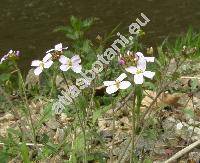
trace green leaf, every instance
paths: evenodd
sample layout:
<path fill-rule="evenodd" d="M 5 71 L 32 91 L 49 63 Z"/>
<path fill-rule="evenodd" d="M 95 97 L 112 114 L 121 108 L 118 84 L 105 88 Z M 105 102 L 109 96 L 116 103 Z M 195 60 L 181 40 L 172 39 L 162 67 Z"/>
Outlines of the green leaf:
<path fill-rule="evenodd" d="M 39 120 L 35 126 L 36 130 L 38 128 L 40 128 L 41 125 L 43 125 L 41 124 L 49 120 L 52 116 L 52 104 L 48 104 L 44 109 L 44 111 L 41 116 Z"/>
<path fill-rule="evenodd" d="M 93 124 L 95 123 L 98 118 L 102 115 L 102 110 L 96 110 L 93 114 L 92 120 Z"/>
<path fill-rule="evenodd" d="M 29 156 L 29 151 L 25 143 L 24 143 L 20 145 L 20 149 L 23 162 L 26 163 L 30 163 Z"/>
<path fill-rule="evenodd" d="M 191 84 L 191 89 L 194 91 L 198 89 L 199 84 L 199 80 L 197 79 L 191 79 L 190 86 Z"/>
<path fill-rule="evenodd" d="M 11 75 L 7 73 L 4 73 L 0 75 L 0 82 L 4 82 L 10 79 Z"/>
<path fill-rule="evenodd" d="M 148 159 L 145 159 L 143 163 L 153 163 L 152 160 L 147 158 Z"/>
<path fill-rule="evenodd" d="M 9 156 L 5 149 L 4 148 L 1 152 L 0 150 L 0 157 L 1 163 L 7 163 L 9 158 Z"/>
<path fill-rule="evenodd" d="M 148 88 L 146 89 L 152 90 L 156 90 L 156 85 L 153 83 L 149 82 L 145 82 L 144 85 L 146 87 Z"/>
<path fill-rule="evenodd" d="M 195 115 L 193 110 L 188 108 L 185 108 L 183 111 L 184 114 L 192 118 L 195 116 L 193 115 Z"/>

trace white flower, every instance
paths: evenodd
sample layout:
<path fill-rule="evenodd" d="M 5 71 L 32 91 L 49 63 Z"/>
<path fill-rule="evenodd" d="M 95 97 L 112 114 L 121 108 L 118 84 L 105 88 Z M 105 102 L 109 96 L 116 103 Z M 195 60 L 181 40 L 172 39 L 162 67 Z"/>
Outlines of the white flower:
<path fill-rule="evenodd" d="M 176 125 L 177 130 L 181 130 L 183 126 L 183 124 L 181 122 Z"/>
<path fill-rule="evenodd" d="M 144 57 L 144 56 L 141 52 L 137 52 L 135 55 L 136 61 L 137 59 L 137 64 L 139 65 L 143 65 L 146 69 L 146 62 L 154 62 L 155 61 L 155 57 Z"/>
<path fill-rule="evenodd" d="M 138 64 L 137 67 L 131 66 L 125 69 L 126 71 L 132 74 L 134 74 L 134 80 L 135 84 L 142 84 L 144 81 L 144 76 L 148 78 L 152 79 L 155 74 L 155 72 L 147 71 L 146 70 L 146 64 L 144 61 L 143 64 Z"/>
<path fill-rule="evenodd" d="M 62 52 L 63 49 L 68 49 L 68 47 L 63 48 L 62 45 L 62 43 L 60 43 L 54 46 L 56 47 L 53 49 L 48 50 L 46 53 L 51 53 L 49 52 L 55 51 Z"/>
<path fill-rule="evenodd" d="M 59 60 L 62 64 L 60 67 L 60 68 L 62 71 L 66 71 L 71 68 L 74 72 L 79 73 L 81 72 L 82 68 L 81 64 L 80 66 L 81 60 L 79 56 L 80 55 L 76 55 L 74 56 L 70 59 L 66 57 L 63 55 L 61 55 Z"/>
<path fill-rule="evenodd" d="M 141 52 L 137 52 L 135 55 L 135 57 L 139 59 L 140 60 L 145 60 L 147 62 L 154 62 L 155 58 L 156 57 L 144 57 L 144 56 Z"/>
<path fill-rule="evenodd" d="M 49 52 L 43 59 L 42 61 L 38 60 L 36 60 L 32 61 L 31 67 L 32 66 L 37 67 L 34 71 L 35 75 L 39 75 L 43 70 L 45 68 L 50 68 L 53 63 L 52 59 L 51 61 L 52 56 Z"/>
<path fill-rule="evenodd" d="M 7 59 L 7 55 L 5 55 L 1 58 L 0 63 L 1 64 Z"/>
<path fill-rule="evenodd" d="M 110 94 L 114 93 L 120 89 L 126 89 L 132 84 L 128 81 L 122 81 L 128 76 L 124 73 L 122 74 L 114 81 L 104 81 L 104 86 L 107 86 L 106 91 L 109 95 Z"/>

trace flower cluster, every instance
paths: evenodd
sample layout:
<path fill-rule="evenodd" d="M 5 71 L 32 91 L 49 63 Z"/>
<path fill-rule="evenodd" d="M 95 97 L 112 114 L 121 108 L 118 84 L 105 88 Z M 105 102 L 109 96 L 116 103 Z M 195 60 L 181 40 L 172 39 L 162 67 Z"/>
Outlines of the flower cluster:
<path fill-rule="evenodd" d="M 10 50 L 8 53 L 1 58 L 0 63 L 1 64 L 5 61 L 11 59 L 15 59 L 19 57 L 20 53 L 21 52 L 17 51 Z"/>
<path fill-rule="evenodd" d="M 70 68 L 76 73 L 80 73 L 82 68 L 81 64 L 80 66 L 81 61 L 80 57 L 77 55 L 74 56 L 70 59 L 63 55 L 63 50 L 69 48 L 67 47 L 63 48 L 61 43 L 54 46 L 56 47 L 47 51 L 45 57 L 41 60 L 43 61 L 37 60 L 32 61 L 31 67 L 32 66 L 37 68 L 34 71 L 35 75 L 37 75 L 41 74 L 44 69 L 48 69 L 49 68 L 53 65 L 54 61 L 58 60 L 61 64 L 60 69 L 62 71 L 66 71 L 70 69 Z"/>
<path fill-rule="evenodd" d="M 126 64 L 128 60 L 129 64 L 132 62 L 132 66 L 125 68 L 126 71 L 134 75 L 134 83 L 137 84 L 143 84 L 144 80 L 144 77 L 151 79 L 154 77 L 155 73 L 156 72 L 146 71 L 146 68 L 147 62 L 154 62 L 155 57 L 146 57 L 140 52 L 138 52 L 134 54 L 129 51 L 128 52 L 126 56 L 122 58 L 122 56 L 119 57 L 119 64 L 123 65 L 127 65 Z M 128 81 L 121 81 L 127 77 L 128 76 L 124 73 L 123 73 L 114 81 L 105 81 L 103 85 L 107 87 L 105 91 L 109 94 L 111 94 L 115 92 L 120 89 L 125 89 L 127 88 L 132 84 Z"/>

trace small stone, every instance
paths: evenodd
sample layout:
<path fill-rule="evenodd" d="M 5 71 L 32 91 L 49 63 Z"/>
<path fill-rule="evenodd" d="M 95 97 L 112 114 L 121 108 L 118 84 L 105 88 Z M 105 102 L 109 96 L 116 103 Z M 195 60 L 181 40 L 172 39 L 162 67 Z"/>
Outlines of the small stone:
<path fill-rule="evenodd" d="M 181 130 L 183 126 L 181 122 L 176 125 L 177 130 Z"/>
<path fill-rule="evenodd" d="M 13 117 L 15 116 L 9 113 L 7 113 L 2 117 L 0 117 L 0 122 L 3 122 L 12 120 L 16 119 Z"/>

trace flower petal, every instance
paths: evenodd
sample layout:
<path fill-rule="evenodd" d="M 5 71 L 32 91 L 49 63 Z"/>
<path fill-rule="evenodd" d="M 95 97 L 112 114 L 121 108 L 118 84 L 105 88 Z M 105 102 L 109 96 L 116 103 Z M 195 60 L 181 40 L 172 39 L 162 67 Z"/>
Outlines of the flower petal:
<path fill-rule="evenodd" d="M 55 50 L 56 49 L 51 49 L 47 51 L 45 52 L 48 53 L 49 53 Z"/>
<path fill-rule="evenodd" d="M 6 60 L 7 57 L 5 56 L 4 55 L 1 59 L 0 63 L 1 63 Z"/>
<path fill-rule="evenodd" d="M 120 89 L 126 89 L 132 84 L 128 81 L 122 81 L 119 86 Z"/>
<path fill-rule="evenodd" d="M 43 57 L 43 62 L 46 62 L 52 58 L 52 55 L 49 53 L 48 52 L 44 58 Z"/>
<path fill-rule="evenodd" d="M 127 77 L 128 76 L 124 73 L 122 73 L 116 80 L 121 82 L 121 81 Z"/>
<path fill-rule="evenodd" d="M 63 55 L 61 55 L 59 59 L 59 61 L 63 64 L 67 64 L 69 62 L 69 58 L 68 58 Z"/>
<path fill-rule="evenodd" d="M 12 54 L 14 51 L 13 50 L 9 50 L 8 54 Z"/>
<path fill-rule="evenodd" d="M 152 79 L 154 77 L 155 73 L 156 72 L 146 71 L 142 74 L 146 77 Z"/>
<path fill-rule="evenodd" d="M 137 68 L 133 66 L 129 66 L 131 67 L 125 68 L 126 71 L 132 74 L 136 74 L 137 70 Z"/>
<path fill-rule="evenodd" d="M 53 63 L 53 61 L 51 60 L 44 63 L 44 68 L 50 68 Z"/>
<path fill-rule="evenodd" d="M 33 62 L 32 60 L 31 66 L 39 66 L 42 62 L 39 60 L 34 60 Z"/>
<path fill-rule="evenodd" d="M 146 69 L 146 60 L 144 58 L 140 58 L 137 63 L 137 68 L 142 70 L 143 71 L 147 70 Z"/>
<path fill-rule="evenodd" d="M 58 43 L 60 44 L 55 45 L 55 50 L 58 51 L 62 51 L 62 43 Z"/>
<path fill-rule="evenodd" d="M 76 55 L 71 58 L 72 64 L 76 64 L 81 63 L 81 60 L 79 55 Z"/>
<path fill-rule="evenodd" d="M 76 73 L 80 73 L 82 69 L 82 66 L 78 64 L 72 66 L 72 70 Z"/>
<path fill-rule="evenodd" d="M 136 56 L 140 58 L 143 58 L 144 57 L 143 53 L 139 52 L 135 53 Z"/>
<path fill-rule="evenodd" d="M 43 68 L 40 66 L 38 67 L 34 70 L 34 74 L 38 76 L 41 72 L 42 74 Z"/>
<path fill-rule="evenodd" d="M 144 80 L 142 72 L 141 74 L 138 74 L 134 75 L 134 80 L 135 84 L 141 84 L 145 81 Z"/>
<path fill-rule="evenodd" d="M 109 94 L 115 93 L 118 89 L 116 85 L 110 85 L 112 86 L 108 86 L 106 89 L 106 92 Z"/>
<path fill-rule="evenodd" d="M 104 86 L 110 86 L 115 84 L 115 81 L 105 81 L 103 82 Z"/>
<path fill-rule="evenodd" d="M 62 71 L 67 71 L 70 67 L 67 65 L 61 65 L 60 68 Z"/>

